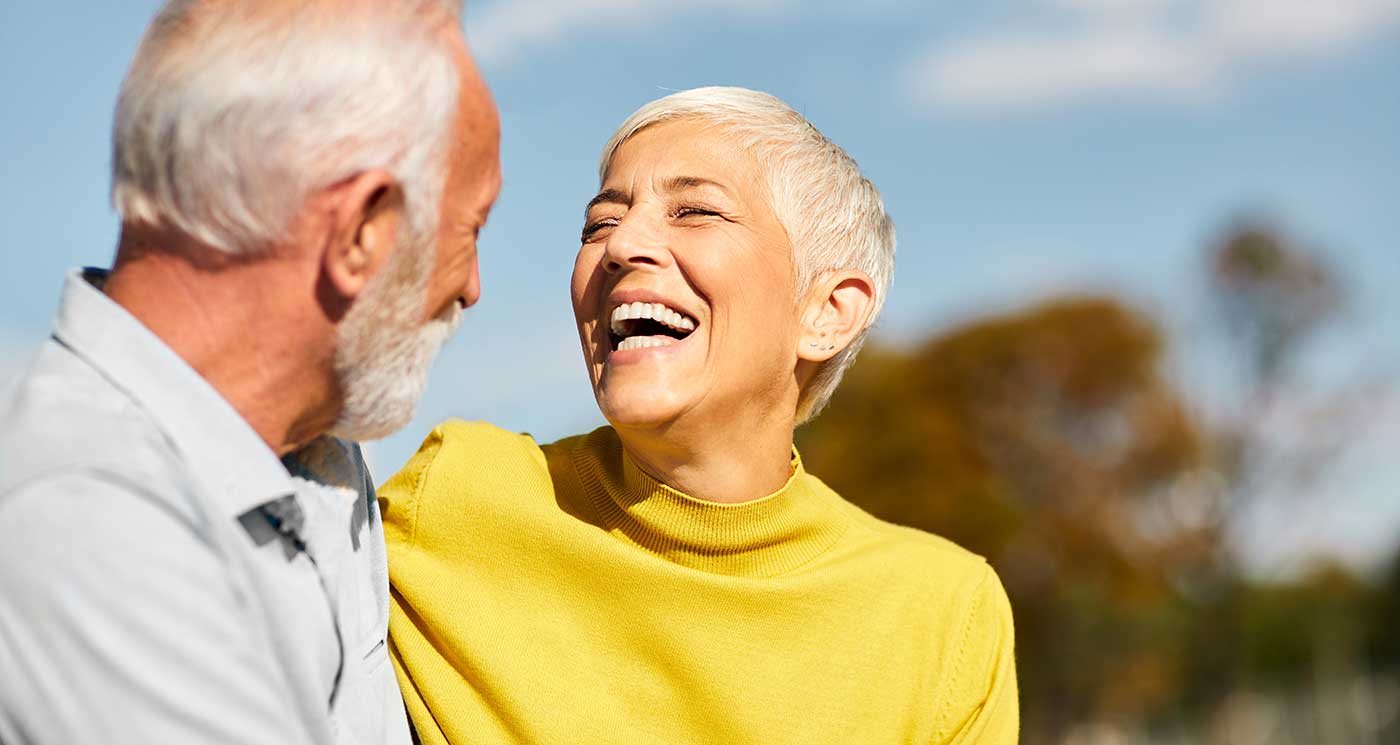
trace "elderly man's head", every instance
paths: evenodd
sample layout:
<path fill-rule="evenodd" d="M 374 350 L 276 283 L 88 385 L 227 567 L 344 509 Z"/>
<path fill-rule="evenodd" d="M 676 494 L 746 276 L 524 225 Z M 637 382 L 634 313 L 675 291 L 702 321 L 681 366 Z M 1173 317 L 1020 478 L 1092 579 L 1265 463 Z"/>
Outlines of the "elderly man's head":
<path fill-rule="evenodd" d="M 795 414 L 797 424 L 811 419 L 826 404 L 863 342 L 868 329 L 880 312 L 892 277 L 896 233 L 878 192 L 849 156 L 785 103 L 771 95 L 741 88 L 711 87 L 678 92 L 645 105 L 621 124 L 602 151 L 599 180 L 607 185 L 625 146 L 655 127 L 686 126 L 690 153 L 653 151 L 655 157 L 675 163 L 698 153 L 702 143 L 712 140 L 719 150 L 700 157 L 716 164 L 730 152 L 746 154 L 761 192 L 791 248 L 792 292 L 799 314 L 813 312 L 813 293 L 839 302 L 841 272 L 853 270 L 863 275 L 858 326 L 850 340 L 824 354 L 822 338 L 804 342 L 799 365 L 800 391 Z M 757 274 L 734 277 L 753 286 Z M 766 320 L 776 330 L 776 319 Z"/>
<path fill-rule="evenodd" d="M 315 265 L 313 294 L 335 331 L 334 366 L 341 407 L 332 432 L 355 439 L 381 436 L 406 423 L 425 382 L 428 365 L 461 312 L 479 296 L 475 239 L 499 188 L 499 123 L 489 94 L 469 56 L 459 26 L 460 3 L 449 0 L 307 0 L 170 0 L 145 36 L 120 93 L 113 137 L 113 200 L 128 229 L 152 229 L 180 235 L 190 259 L 238 264 L 270 260 Z"/>

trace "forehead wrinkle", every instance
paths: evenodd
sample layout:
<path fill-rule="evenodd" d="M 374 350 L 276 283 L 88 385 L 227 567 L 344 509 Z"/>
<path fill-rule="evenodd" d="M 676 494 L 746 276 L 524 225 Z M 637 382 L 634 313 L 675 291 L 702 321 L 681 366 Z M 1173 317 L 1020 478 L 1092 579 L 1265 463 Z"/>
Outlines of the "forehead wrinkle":
<path fill-rule="evenodd" d="M 710 189 L 738 206 L 746 206 L 748 211 L 771 210 L 771 198 L 760 185 L 767 180 L 758 162 L 728 133 L 711 122 L 696 118 L 683 118 L 646 127 L 619 145 L 613 154 L 604 176 L 605 182 L 618 179 L 619 159 L 629 161 L 630 180 L 634 187 L 640 183 L 647 192 L 665 197 L 673 197 L 689 191 Z M 633 206 L 635 195 L 625 195 L 620 199 L 609 198 L 608 193 L 619 191 L 610 187 L 604 190 L 589 203 L 587 210 L 603 202 L 615 202 L 628 207 Z M 677 137 L 676 129 L 689 129 L 689 133 Z M 718 177 L 703 175 L 715 172 L 720 172 Z"/>
<path fill-rule="evenodd" d="M 662 183 L 663 190 L 673 192 L 685 191 L 709 187 L 717 189 L 727 194 L 731 192 L 730 188 L 720 182 L 704 177 L 680 175 L 665 179 Z"/>
<path fill-rule="evenodd" d="M 501 169 L 497 168 L 492 188 L 489 191 L 490 197 L 482 209 L 482 213 L 480 217 L 480 225 L 484 228 L 489 218 L 490 214 L 499 200 L 505 184 Z"/>

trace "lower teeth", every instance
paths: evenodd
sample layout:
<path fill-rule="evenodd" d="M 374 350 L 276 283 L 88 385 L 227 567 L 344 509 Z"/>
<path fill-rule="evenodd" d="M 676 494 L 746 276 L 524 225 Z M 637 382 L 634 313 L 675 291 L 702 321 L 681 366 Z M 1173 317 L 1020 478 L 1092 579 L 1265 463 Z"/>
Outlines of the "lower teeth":
<path fill-rule="evenodd" d="M 620 342 L 617 348 L 618 351 L 624 351 L 669 345 L 675 343 L 675 340 L 669 337 L 659 336 L 651 336 L 649 337 L 629 337 Z"/>

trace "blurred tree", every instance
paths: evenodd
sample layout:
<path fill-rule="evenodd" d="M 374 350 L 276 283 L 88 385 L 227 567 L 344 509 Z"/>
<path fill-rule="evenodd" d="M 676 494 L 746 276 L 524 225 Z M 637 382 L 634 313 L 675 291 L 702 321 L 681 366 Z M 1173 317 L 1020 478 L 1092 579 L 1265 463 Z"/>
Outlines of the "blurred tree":
<path fill-rule="evenodd" d="M 1322 563 L 1300 577 L 1288 582 L 1256 583 L 1241 592 L 1242 646 L 1239 653 L 1250 673 L 1252 684 L 1262 687 L 1285 688 L 1315 674 L 1319 666 L 1336 662 L 1325 658 L 1335 654 L 1348 658 L 1362 628 L 1367 622 L 1365 606 L 1371 598 L 1370 590 L 1354 573 L 1336 563 Z"/>
<path fill-rule="evenodd" d="M 1376 591 L 1371 595 L 1367 612 L 1367 627 L 1369 631 L 1367 642 L 1367 657 L 1377 669 L 1400 675 L 1400 634 L 1395 633 L 1400 626 L 1400 551 L 1397 551 Z"/>
<path fill-rule="evenodd" d="M 1254 374 L 1258 380 L 1272 382 L 1285 373 L 1297 350 L 1315 330 L 1332 318 L 1342 306 L 1343 289 L 1333 270 L 1320 259 L 1288 243 L 1276 232 L 1257 224 L 1245 223 L 1226 232 L 1212 252 L 1215 285 L 1227 325 L 1244 343 L 1253 362 Z"/>
<path fill-rule="evenodd" d="M 1245 364 L 1236 391 L 1212 412 L 1208 422 L 1213 460 L 1225 483 L 1221 523 L 1226 531 L 1247 525 L 1265 501 L 1274 513 L 1296 513 L 1304 526 L 1309 507 L 1315 509 L 1330 465 L 1367 424 L 1373 404 L 1391 385 L 1364 365 L 1325 380 L 1298 375 L 1308 345 L 1348 307 L 1348 288 L 1334 268 L 1321 257 L 1260 223 L 1245 221 L 1225 231 L 1210 249 L 1211 287 L 1220 327 Z M 1355 661 L 1361 654 L 1361 637 L 1343 622 L 1361 612 L 1356 600 L 1364 590 L 1339 567 L 1301 577 L 1287 587 L 1247 586 L 1234 545 L 1225 540 L 1212 568 L 1201 575 L 1207 591 L 1194 594 L 1199 632 L 1193 646 L 1192 694 L 1200 704 L 1239 686 L 1301 681 L 1326 659 Z M 1324 610 L 1335 605 L 1341 613 Z"/>
<path fill-rule="evenodd" d="M 1246 221 L 1226 231 L 1210 250 L 1214 306 L 1229 341 L 1248 363 L 1232 406 L 1223 408 L 1210 422 L 1217 464 L 1226 473 L 1231 487 L 1228 505 L 1232 520 L 1240 520 L 1260 497 L 1279 499 L 1312 491 L 1322 470 L 1355 434 L 1357 420 L 1378 388 L 1374 383 L 1344 379 L 1326 390 L 1317 390 L 1312 380 L 1300 383 L 1293 378 L 1302 349 L 1345 308 L 1346 288 L 1336 273 L 1325 261 L 1258 223 Z M 1307 426 L 1310 436 L 1285 440 L 1275 434 L 1281 423 Z"/>
<path fill-rule="evenodd" d="M 1179 690 L 1187 616 L 1174 590 L 1172 572 L 1213 554 L 1218 537 L 1208 503 L 1218 489 L 1204 468 L 1205 442 L 1178 395 L 1159 375 L 1163 338 L 1151 320 L 1109 298 L 1077 298 L 967 325 L 905 354 L 879 348 L 866 352 L 823 416 L 799 433 L 805 456 L 834 487 L 883 519 L 936 532 L 990 558 L 1002 576 L 1017 612 L 1020 670 L 1028 744 L 1088 717 L 1137 718 L 1151 713 Z"/>
<path fill-rule="evenodd" d="M 957 327 L 909 350 L 872 347 L 863 354 L 823 415 L 798 433 L 799 446 L 816 471 L 840 492 L 881 518 L 939 533 L 989 558 L 1003 578 L 1016 612 L 1025 744 L 1056 742 L 1082 721 L 1207 720 L 1232 692 L 1252 685 L 1297 686 L 1355 654 L 1363 636 L 1376 654 L 1400 658 L 1391 636 L 1361 632 L 1352 622 L 1369 614 L 1368 628 L 1397 621 L 1394 601 L 1360 601 L 1367 589 L 1336 567 L 1281 586 L 1259 586 L 1243 574 L 1229 543 L 1230 527 L 1258 495 L 1277 496 L 1279 482 L 1302 494 L 1347 437 L 1354 413 L 1365 410 L 1371 388 L 1345 381 L 1321 397 L 1305 398 L 1289 387 L 1299 351 L 1344 306 L 1345 288 L 1326 264 L 1255 224 L 1230 230 L 1211 249 L 1211 284 L 1222 327 L 1246 364 L 1237 405 L 1199 415 L 1161 374 L 1166 341 L 1154 321 L 1112 297 L 1070 297 Z M 1290 408 L 1306 435 L 1281 445 L 1271 431 L 1279 408 Z M 1400 583 L 1400 558 L 1390 581 Z"/>

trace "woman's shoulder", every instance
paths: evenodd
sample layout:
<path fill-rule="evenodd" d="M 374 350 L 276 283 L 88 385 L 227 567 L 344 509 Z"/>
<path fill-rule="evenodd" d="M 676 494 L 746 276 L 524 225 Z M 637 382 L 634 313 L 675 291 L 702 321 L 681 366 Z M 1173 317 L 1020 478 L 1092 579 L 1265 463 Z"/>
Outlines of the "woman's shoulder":
<path fill-rule="evenodd" d="M 488 422 L 448 419 L 434 427 L 405 466 L 382 486 L 381 490 L 400 488 L 422 489 L 443 478 L 455 481 L 465 474 L 487 473 L 522 467 L 532 462 L 543 463 L 543 458 L 539 447 L 530 435 L 508 431 Z"/>
<path fill-rule="evenodd" d="M 940 535 L 915 528 L 888 522 L 868 512 L 841 496 L 814 476 L 810 476 L 817 487 L 839 503 L 846 512 L 851 525 L 850 538 L 853 542 L 874 549 L 884 563 L 901 568 L 909 580 L 938 587 L 957 588 L 962 592 L 977 591 L 991 584 L 999 585 L 994 572 L 984 557 Z"/>
<path fill-rule="evenodd" d="M 507 461 L 517 458 L 525 457 L 542 465 L 547 452 L 573 450 L 586 441 L 616 439 L 611 427 L 602 427 L 589 433 L 570 436 L 542 445 L 529 433 L 517 433 L 484 421 L 468 421 L 460 419 L 448 419 L 436 426 L 424 441 L 419 451 L 436 450 L 448 455 L 462 455 L 473 452 L 476 460 L 503 459 Z"/>
<path fill-rule="evenodd" d="M 851 561 L 865 561 L 870 583 L 879 593 L 901 595 L 922 611 L 921 622 L 909 625 L 945 642 L 938 646 L 947 653 L 940 663 L 929 667 L 937 676 L 934 710 L 942 712 L 938 742 L 955 740 L 959 742 L 1015 742 L 1018 723 L 1014 651 L 1014 618 L 1006 590 L 993 566 L 981 556 L 939 535 L 881 520 L 824 487 L 847 511 L 851 523 L 844 557 Z"/>
<path fill-rule="evenodd" d="M 417 451 L 402 468 L 379 487 L 377 494 L 389 543 L 411 543 L 422 536 L 420 526 L 432 526 L 437 518 L 450 523 L 452 518 L 461 517 L 485 503 L 507 496 L 515 497 L 533 489 L 547 491 L 551 488 L 549 470 L 541 448 L 530 435 L 512 432 L 486 422 L 451 419 L 438 424 L 425 438 Z"/>
<path fill-rule="evenodd" d="M 485 450 L 500 454 L 507 454 L 521 450 L 538 450 L 538 446 L 532 435 L 508 430 L 486 421 L 471 421 L 453 418 L 445 420 L 435 426 L 424 441 L 423 449 L 436 442 L 443 450 Z"/>

